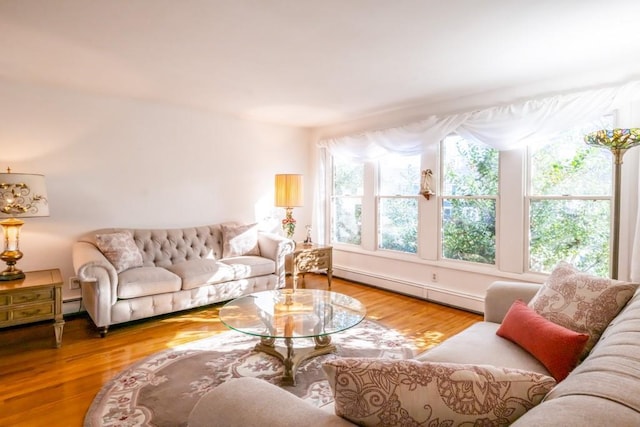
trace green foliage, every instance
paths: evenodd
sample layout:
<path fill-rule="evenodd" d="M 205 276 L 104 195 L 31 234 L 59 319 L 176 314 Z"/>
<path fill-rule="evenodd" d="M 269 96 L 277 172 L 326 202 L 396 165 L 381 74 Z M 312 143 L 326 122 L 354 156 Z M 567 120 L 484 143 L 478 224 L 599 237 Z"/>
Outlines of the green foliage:
<path fill-rule="evenodd" d="M 362 236 L 362 207 L 360 198 L 355 198 L 348 197 L 344 198 L 334 198 L 334 209 L 332 217 L 332 231 L 333 241 L 349 244 L 360 245 Z"/>
<path fill-rule="evenodd" d="M 456 137 L 445 139 L 444 146 L 444 162 L 445 168 L 444 181 L 445 195 L 497 195 L 499 179 L 499 151 L 484 145 L 472 142 Z"/>
<path fill-rule="evenodd" d="M 610 232 L 610 200 L 597 200 L 598 196 L 610 197 L 612 185 L 612 154 L 606 150 L 588 146 L 583 142 L 584 134 L 602 124 L 591 124 L 569 130 L 550 140 L 544 145 L 531 149 L 531 164 L 532 196 L 529 211 L 530 224 L 529 237 L 529 267 L 531 271 L 550 272 L 557 263 L 562 260 L 568 261 L 581 270 L 604 276 L 609 276 Z"/>
<path fill-rule="evenodd" d="M 364 163 L 356 163 L 334 158 L 333 177 L 333 187 L 332 240 L 338 242 L 357 245 L 361 245 L 362 223 L 362 199 L 364 167 Z"/>
<path fill-rule="evenodd" d="M 495 264 L 495 199 L 451 199 L 444 202 L 448 204 L 446 219 L 443 217 L 443 256 L 447 258 L 489 264 Z"/>
<path fill-rule="evenodd" d="M 392 156 L 379 163 L 379 177 L 378 234 L 378 247 L 382 249 L 413 253 L 417 253 L 418 219 L 418 205 L 416 197 L 419 191 L 421 174 L 420 169 L 420 156 Z"/>
<path fill-rule="evenodd" d="M 444 144 L 445 160 L 445 197 L 442 201 L 443 213 L 442 251 L 445 258 L 490 264 L 495 264 L 496 228 L 496 210 L 495 199 L 476 197 L 486 195 L 498 195 L 499 152 L 486 146 L 461 139 L 457 137 L 447 138 Z M 462 199 L 451 196 L 468 196 Z"/>
<path fill-rule="evenodd" d="M 417 214 L 418 210 L 417 205 L 417 200 L 414 198 L 381 198 L 380 202 L 379 235 L 379 247 L 383 249 L 413 253 L 417 253 L 417 241 L 418 219 Z"/>
<path fill-rule="evenodd" d="M 541 200 L 532 202 L 530 212 L 531 222 L 530 245 L 530 268 L 535 271 L 550 272 L 559 260 L 569 261 L 582 271 L 587 271 L 604 276 L 609 274 L 609 220 L 609 201 L 575 200 Z"/>

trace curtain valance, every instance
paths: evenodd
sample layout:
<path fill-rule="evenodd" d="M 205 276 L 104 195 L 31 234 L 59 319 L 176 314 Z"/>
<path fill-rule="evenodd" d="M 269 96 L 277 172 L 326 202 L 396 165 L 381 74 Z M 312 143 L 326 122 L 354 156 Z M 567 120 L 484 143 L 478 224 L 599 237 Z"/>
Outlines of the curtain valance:
<path fill-rule="evenodd" d="M 620 86 L 597 89 L 533 100 L 476 111 L 445 116 L 432 115 L 418 122 L 399 127 L 362 133 L 358 135 L 325 139 L 318 142 L 319 146 L 325 148 L 333 155 L 349 158 L 360 161 L 373 160 L 389 153 L 408 155 L 420 154 L 425 148 L 438 143 L 449 134 L 454 132 L 467 139 L 482 142 L 500 150 L 507 150 L 521 147 L 536 138 L 542 138 L 549 134 L 569 128 L 579 123 L 600 117 L 624 104 L 640 98 L 640 81 L 633 81 Z"/>

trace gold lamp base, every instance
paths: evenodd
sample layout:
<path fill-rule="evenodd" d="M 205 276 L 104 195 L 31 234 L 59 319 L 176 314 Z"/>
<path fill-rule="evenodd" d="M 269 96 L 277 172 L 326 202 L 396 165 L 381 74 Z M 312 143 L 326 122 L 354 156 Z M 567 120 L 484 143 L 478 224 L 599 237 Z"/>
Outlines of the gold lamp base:
<path fill-rule="evenodd" d="M 12 266 L 9 266 L 8 268 L 1 272 L 0 273 L 0 281 L 10 281 L 22 279 L 25 277 L 25 273 L 18 269 Z"/>
<path fill-rule="evenodd" d="M 5 250 L 0 253 L 0 260 L 4 261 L 7 265 L 7 267 L 4 271 L 0 272 L 0 281 L 9 281 L 21 279 L 25 277 L 25 274 L 19 269 L 15 267 L 15 263 L 23 257 L 23 253 L 18 249 L 19 243 L 19 232 L 21 227 L 24 223 L 23 221 L 15 218 L 9 218 L 0 222 L 4 232 Z"/>
<path fill-rule="evenodd" d="M 0 281 L 9 281 L 21 279 L 25 277 L 25 274 L 19 269 L 14 266 L 20 258 L 21 259 L 23 255 L 21 251 L 17 250 L 4 250 L 0 255 L 0 259 L 6 263 L 7 267 L 4 271 L 0 272 Z"/>

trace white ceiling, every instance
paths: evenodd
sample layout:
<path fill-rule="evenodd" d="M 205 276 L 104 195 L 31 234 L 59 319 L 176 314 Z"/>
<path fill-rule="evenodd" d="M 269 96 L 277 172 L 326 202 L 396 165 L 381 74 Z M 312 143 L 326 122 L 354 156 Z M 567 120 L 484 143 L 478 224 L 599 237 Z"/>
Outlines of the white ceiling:
<path fill-rule="evenodd" d="M 267 122 L 310 127 L 325 126 L 411 105 L 439 102 L 517 87 L 544 87 L 549 91 L 622 82 L 640 77 L 640 38 L 637 21 L 640 13 L 639 0 L 100 0 L 0 0 L 0 80 L 57 87 L 105 95 L 138 99 L 222 112 Z"/>

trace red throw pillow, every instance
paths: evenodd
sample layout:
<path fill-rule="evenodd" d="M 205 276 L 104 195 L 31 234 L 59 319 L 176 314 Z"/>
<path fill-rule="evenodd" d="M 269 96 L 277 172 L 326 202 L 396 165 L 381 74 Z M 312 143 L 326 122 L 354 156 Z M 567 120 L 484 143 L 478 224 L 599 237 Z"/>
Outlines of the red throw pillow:
<path fill-rule="evenodd" d="M 573 331 L 550 321 L 538 314 L 523 301 L 518 300 L 514 302 L 497 331 L 497 335 L 510 340 L 517 344 L 527 351 L 543 364 L 558 382 L 564 379 L 577 364 L 581 353 L 588 340 L 589 335 Z"/>

